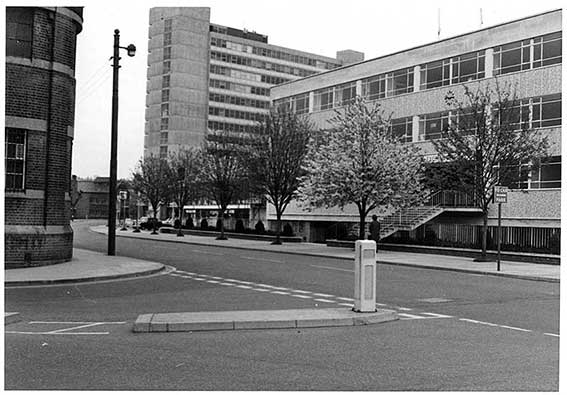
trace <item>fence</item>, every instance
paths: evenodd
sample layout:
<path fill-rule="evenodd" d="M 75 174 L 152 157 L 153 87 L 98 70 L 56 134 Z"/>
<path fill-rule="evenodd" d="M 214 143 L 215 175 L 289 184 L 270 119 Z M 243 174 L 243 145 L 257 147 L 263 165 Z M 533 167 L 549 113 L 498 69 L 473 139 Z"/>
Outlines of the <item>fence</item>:
<path fill-rule="evenodd" d="M 383 240 L 386 243 L 408 244 L 465 248 L 480 249 L 482 241 L 482 225 L 448 224 L 425 224 L 412 231 L 399 231 Z M 501 251 L 528 252 L 554 254 L 560 254 L 560 228 L 543 228 L 502 226 L 501 231 Z M 488 226 L 487 250 L 497 250 L 497 226 Z"/>

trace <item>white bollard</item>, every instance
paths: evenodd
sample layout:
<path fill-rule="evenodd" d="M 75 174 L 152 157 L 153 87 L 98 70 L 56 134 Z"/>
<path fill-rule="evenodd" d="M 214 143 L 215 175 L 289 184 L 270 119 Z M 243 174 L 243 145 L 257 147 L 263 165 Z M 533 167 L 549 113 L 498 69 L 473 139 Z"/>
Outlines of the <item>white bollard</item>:
<path fill-rule="evenodd" d="M 355 267 L 354 271 L 355 273 L 354 306 L 353 310 L 356 312 L 376 312 L 376 242 L 371 240 L 357 240 L 355 243 L 355 256 L 354 263 Z"/>

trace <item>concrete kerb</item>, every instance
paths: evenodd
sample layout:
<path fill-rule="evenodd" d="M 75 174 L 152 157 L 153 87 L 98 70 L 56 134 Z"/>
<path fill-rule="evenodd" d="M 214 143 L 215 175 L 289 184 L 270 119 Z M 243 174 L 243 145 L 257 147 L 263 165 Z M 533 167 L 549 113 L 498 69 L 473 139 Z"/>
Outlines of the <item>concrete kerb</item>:
<path fill-rule="evenodd" d="M 240 311 L 206 312 L 176 313 L 146 314 L 140 315 L 134 323 L 133 332 L 138 333 L 163 332 L 225 331 L 230 330 L 271 329 L 291 329 L 369 325 L 392 321 L 399 319 L 396 311 L 380 309 L 373 313 L 357 313 L 345 308 L 334 308 L 330 309 L 302 309 L 280 310 Z"/>
<path fill-rule="evenodd" d="M 450 271 L 471 274 L 489 275 L 493 276 L 519 279 L 526 280 L 559 283 L 560 279 L 533 276 L 498 272 L 492 272 L 466 269 L 415 264 L 416 263 L 405 263 L 377 260 L 377 263 L 390 265 L 411 267 L 415 267 L 425 269 Z M 330 254 L 311 253 L 306 251 L 277 251 L 275 252 L 294 255 L 321 257 L 342 260 L 347 260 L 352 258 L 347 258 Z M 234 246 L 228 246 L 220 244 L 215 244 L 214 247 L 231 248 L 243 250 L 260 251 L 264 252 L 267 251 L 275 251 L 265 248 Z M 196 245 L 212 245 L 209 243 L 181 240 L 153 239 L 156 241 L 171 243 L 182 243 Z M 153 238 L 130 236 L 126 234 L 120 234 L 120 237 L 136 239 L 144 238 L 145 239 L 151 239 Z M 91 228 L 92 232 L 98 232 L 96 231 Z"/>

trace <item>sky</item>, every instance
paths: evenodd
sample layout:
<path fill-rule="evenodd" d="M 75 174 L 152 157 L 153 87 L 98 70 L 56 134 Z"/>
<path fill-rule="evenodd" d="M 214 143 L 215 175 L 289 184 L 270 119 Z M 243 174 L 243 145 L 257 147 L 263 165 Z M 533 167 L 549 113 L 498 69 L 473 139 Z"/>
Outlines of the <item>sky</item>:
<path fill-rule="evenodd" d="M 109 176 L 111 120 L 112 74 L 111 61 L 114 29 L 120 29 L 120 45 L 125 47 L 132 43 L 138 48 L 135 57 L 128 57 L 125 51 L 121 50 L 119 91 L 118 162 L 118 178 L 129 178 L 143 154 L 149 8 L 161 6 L 203 6 L 211 8 L 211 22 L 240 29 L 245 28 L 268 36 L 268 43 L 331 57 L 335 57 L 337 50 L 350 49 L 365 52 L 365 60 L 436 41 L 439 27 L 441 39 L 481 29 L 481 8 L 483 28 L 554 9 L 562 8 L 563 2 L 558 0 L 519 1 L 477 0 L 473 1 L 411 0 L 384 1 L 360 0 L 343 1 L 331 0 L 253 0 L 155 1 L 139 0 L 135 2 L 84 1 L 72 1 L 72 6 L 85 6 L 83 29 L 77 38 L 76 97 L 72 173 L 81 177 Z M 34 5 L 24 1 L 24 5 Z"/>

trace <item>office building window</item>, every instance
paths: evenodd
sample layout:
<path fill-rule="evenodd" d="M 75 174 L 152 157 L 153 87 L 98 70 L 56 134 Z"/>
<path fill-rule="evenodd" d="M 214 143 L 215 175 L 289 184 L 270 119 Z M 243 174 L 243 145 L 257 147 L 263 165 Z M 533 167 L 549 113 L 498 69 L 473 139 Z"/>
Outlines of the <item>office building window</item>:
<path fill-rule="evenodd" d="M 305 94 L 297 95 L 292 98 L 293 107 L 293 111 L 297 114 L 304 114 L 309 112 L 309 94 L 307 93 Z"/>
<path fill-rule="evenodd" d="M 524 40 L 500 46 L 494 48 L 494 75 L 504 74 L 534 68 L 561 63 L 562 59 L 562 43 L 561 32 L 557 32 L 546 35 L 537 37 L 532 40 Z"/>
<path fill-rule="evenodd" d="M 167 118 L 161 118 L 160 129 L 163 130 L 167 130 L 169 126 L 169 119 Z"/>
<path fill-rule="evenodd" d="M 362 80 L 362 96 L 369 100 L 374 100 L 384 98 L 386 97 L 386 75 L 380 75 L 367 78 Z"/>
<path fill-rule="evenodd" d="M 162 159 L 167 159 L 168 153 L 168 147 L 166 146 L 160 146 L 159 158 Z"/>
<path fill-rule="evenodd" d="M 163 58 L 164 60 L 168 60 L 171 59 L 171 47 L 165 47 L 163 51 Z"/>
<path fill-rule="evenodd" d="M 387 97 L 413 92 L 413 68 L 406 69 L 395 71 L 386 75 Z"/>
<path fill-rule="evenodd" d="M 170 85 L 170 75 L 164 75 L 162 78 L 162 88 L 168 88 Z"/>
<path fill-rule="evenodd" d="M 438 61 L 422 65 L 420 69 L 420 89 L 429 89 L 447 85 L 451 84 L 450 83 L 450 62 L 449 58 L 444 60 Z"/>
<path fill-rule="evenodd" d="M 164 22 L 164 31 L 167 32 L 173 31 L 172 30 L 172 19 L 166 19 Z"/>
<path fill-rule="evenodd" d="M 169 101 L 170 93 L 169 89 L 163 89 L 162 92 L 162 102 L 167 102 Z"/>
<path fill-rule="evenodd" d="M 160 144 L 163 145 L 167 145 L 168 141 L 168 133 L 167 131 L 163 132 L 164 131 L 160 132 Z"/>
<path fill-rule="evenodd" d="M 480 79 L 485 77 L 485 55 L 484 51 L 479 51 L 455 57 L 451 59 L 452 76 L 451 83 L 454 84 Z"/>
<path fill-rule="evenodd" d="M 441 137 L 443 132 L 447 130 L 450 125 L 450 112 L 440 112 L 438 113 L 434 113 L 422 115 L 419 118 L 419 137 L 420 141 L 437 139 Z"/>
<path fill-rule="evenodd" d="M 391 120 L 390 129 L 394 137 L 398 138 L 402 142 L 412 142 L 412 138 L 413 126 L 412 117 L 405 117 Z"/>
<path fill-rule="evenodd" d="M 286 113 L 291 111 L 291 99 L 289 98 L 285 98 L 277 100 L 274 104 L 278 113 Z"/>
<path fill-rule="evenodd" d="M 169 116 L 169 103 L 164 103 L 162 104 L 161 105 L 161 115 L 162 117 L 166 117 Z"/>
<path fill-rule="evenodd" d="M 553 126 L 561 126 L 561 94 L 556 94 L 554 95 L 545 96 L 532 99 L 532 128 L 548 127 Z"/>
<path fill-rule="evenodd" d="M 11 56 L 31 58 L 32 52 L 33 18 L 33 7 L 6 7 L 6 56 Z"/>
<path fill-rule="evenodd" d="M 531 189 L 561 188 L 561 156 L 555 156 L 541 163 L 541 165 L 531 170 L 531 175 L 529 187 Z"/>
<path fill-rule="evenodd" d="M 164 34 L 163 45 L 163 46 L 167 46 L 171 45 L 172 33 L 170 32 L 168 32 Z"/>
<path fill-rule="evenodd" d="M 533 66 L 534 68 L 554 64 L 561 63 L 562 53 L 562 32 L 558 32 L 542 36 L 534 39 L 534 59 Z"/>
<path fill-rule="evenodd" d="M 329 109 L 333 107 L 333 87 L 330 87 L 315 91 L 314 96 L 314 111 L 323 110 Z"/>
<path fill-rule="evenodd" d="M 171 71 L 171 61 L 168 60 L 163 62 L 163 73 L 170 73 Z"/>
<path fill-rule="evenodd" d="M 5 174 L 6 172 L 5 186 L 6 190 L 24 190 L 25 174 L 26 148 L 27 131 L 26 130 L 6 128 L 5 135 Z"/>
<path fill-rule="evenodd" d="M 337 106 L 343 106 L 348 105 L 352 103 L 356 97 L 356 82 L 351 82 L 349 83 L 342 84 L 335 87 L 335 98 Z"/>

